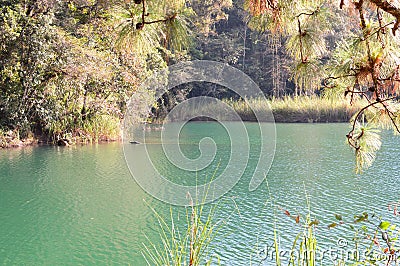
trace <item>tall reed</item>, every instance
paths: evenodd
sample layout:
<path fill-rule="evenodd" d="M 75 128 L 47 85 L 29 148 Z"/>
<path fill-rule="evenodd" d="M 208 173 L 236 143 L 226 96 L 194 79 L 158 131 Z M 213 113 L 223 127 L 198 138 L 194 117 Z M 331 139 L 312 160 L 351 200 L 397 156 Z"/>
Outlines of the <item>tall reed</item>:
<path fill-rule="evenodd" d="M 210 255 L 210 244 L 218 233 L 225 221 L 221 220 L 217 222 L 214 221 L 218 207 L 220 206 L 221 200 L 211 204 L 205 204 L 205 200 L 210 190 L 211 182 L 216 175 L 216 169 L 205 191 L 201 201 L 199 201 L 197 194 L 194 200 L 190 194 L 187 195 L 189 205 L 185 207 L 186 217 L 186 227 L 182 232 L 179 228 L 179 226 L 175 221 L 172 208 L 170 206 L 170 222 L 165 218 L 151 206 L 149 207 L 155 215 L 158 220 L 160 243 L 155 243 L 148 238 L 147 243 L 143 243 L 143 249 L 142 254 L 148 265 L 167 266 L 180 266 L 221 265 L 219 257 L 214 255 Z"/>
<path fill-rule="evenodd" d="M 311 96 L 291 97 L 287 96 L 283 98 L 273 98 L 267 101 L 261 98 L 252 98 L 244 100 L 238 100 L 226 99 L 223 101 L 233 107 L 243 120 L 250 121 L 256 121 L 252 108 L 258 112 L 262 112 L 271 109 L 274 115 L 275 122 L 281 122 L 292 123 L 297 122 L 304 123 L 304 122 L 308 123 L 312 122 L 316 123 L 335 122 L 348 122 L 351 118 L 365 103 L 362 101 L 354 101 L 351 105 L 349 99 L 343 98 L 338 98 L 332 99 L 315 96 Z"/>

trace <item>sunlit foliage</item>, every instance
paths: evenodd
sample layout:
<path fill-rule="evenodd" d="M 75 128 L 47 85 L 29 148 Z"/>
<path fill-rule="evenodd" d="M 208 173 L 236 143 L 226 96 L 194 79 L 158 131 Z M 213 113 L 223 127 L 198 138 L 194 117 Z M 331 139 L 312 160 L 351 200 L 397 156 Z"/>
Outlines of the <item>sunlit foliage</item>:
<path fill-rule="evenodd" d="M 248 0 L 245 5 L 252 16 L 251 25 L 256 29 L 268 30 L 285 38 L 286 42 L 286 51 L 293 61 L 290 70 L 293 80 L 298 88 L 308 94 L 321 89 L 324 95 L 328 97 L 343 95 L 352 103 L 363 98 L 367 103 L 354 116 L 351 129 L 347 137 L 349 145 L 355 149 L 358 172 L 371 165 L 380 146 L 379 133 L 375 128 L 390 128 L 399 134 L 398 119 L 400 114 L 397 101 L 400 82 L 399 70 L 400 64 L 400 42 L 398 31 L 400 16 L 400 4 L 396 1 L 365 0 L 355 1 L 333 1 L 323 0 L 305 1 L 269 0 L 264 1 L 254 0 Z M 342 36 L 334 44 L 329 47 L 329 37 L 333 34 Z M 331 25 L 342 25 L 342 27 L 335 27 Z"/>

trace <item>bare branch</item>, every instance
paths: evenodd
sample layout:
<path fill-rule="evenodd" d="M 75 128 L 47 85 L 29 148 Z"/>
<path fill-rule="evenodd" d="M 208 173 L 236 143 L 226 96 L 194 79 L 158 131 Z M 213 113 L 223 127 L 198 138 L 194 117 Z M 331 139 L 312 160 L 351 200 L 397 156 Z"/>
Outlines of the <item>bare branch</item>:
<path fill-rule="evenodd" d="M 396 18 L 396 21 L 392 29 L 392 32 L 394 36 L 396 31 L 400 25 L 400 8 L 395 6 L 391 3 L 389 1 L 377 0 L 369 0 L 370 2 L 374 4 L 381 9 L 390 14 Z"/>
<path fill-rule="evenodd" d="M 343 8 L 344 4 L 344 0 L 341 0 L 340 2 L 340 6 L 339 6 L 341 10 Z"/>
<path fill-rule="evenodd" d="M 146 21 L 145 19 L 149 14 L 146 10 L 146 5 L 145 0 L 143 0 L 141 1 L 142 5 L 142 13 L 141 15 L 142 21 L 136 24 L 136 29 L 138 30 L 142 30 L 146 24 L 149 25 L 149 24 L 160 23 L 164 23 L 172 20 L 176 18 L 177 14 L 177 13 L 174 14 L 166 18 L 158 20 L 150 21 Z"/>
<path fill-rule="evenodd" d="M 387 111 L 388 111 L 387 107 L 385 103 L 386 102 L 390 100 L 396 99 L 398 97 L 392 97 L 382 100 L 377 99 L 377 100 L 365 106 L 360 110 L 358 112 L 355 117 L 353 122 L 351 131 L 347 134 L 348 141 L 353 138 L 353 133 L 355 130 L 356 124 L 360 115 L 366 111 L 366 110 L 372 106 L 379 104 L 382 104 Z M 396 130 L 400 133 L 399 129 L 396 124 L 394 120 L 390 115 L 390 113 L 389 112 L 389 116 L 395 126 Z M 351 146 L 353 146 L 352 144 Z"/>

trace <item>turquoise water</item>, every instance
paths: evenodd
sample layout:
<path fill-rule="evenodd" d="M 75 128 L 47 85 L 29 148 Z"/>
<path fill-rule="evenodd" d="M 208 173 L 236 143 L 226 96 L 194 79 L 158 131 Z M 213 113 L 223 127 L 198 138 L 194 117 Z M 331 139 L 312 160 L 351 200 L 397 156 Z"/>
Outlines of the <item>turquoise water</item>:
<path fill-rule="evenodd" d="M 141 253 L 147 235 L 153 242 L 159 240 L 157 220 L 148 205 L 152 206 L 162 215 L 168 216 L 170 206 L 151 197 L 140 188 L 131 176 L 126 164 L 121 143 L 71 147 L 31 147 L 20 149 L 0 150 L 0 265 L 114 265 L 119 264 L 146 265 Z M 339 213 L 351 219 L 353 215 L 365 211 L 374 212 L 390 219 L 395 219 L 387 209 L 388 203 L 400 201 L 400 144 L 400 138 L 384 133 L 382 148 L 373 167 L 360 177 L 354 174 L 353 154 L 345 144 L 345 135 L 348 130 L 347 124 L 278 124 L 275 160 L 267 176 L 268 187 L 266 181 L 255 191 L 249 192 L 248 187 L 257 156 L 257 134 L 250 134 L 251 153 L 248 167 L 236 186 L 224 196 L 215 221 L 222 220 L 226 222 L 213 242 L 211 253 L 221 258 L 223 265 L 249 265 L 251 261 L 257 265 L 261 262 L 258 254 L 263 247 L 270 245 L 273 238 L 273 218 L 277 219 L 282 244 L 289 243 L 298 231 L 298 225 L 283 214 L 281 208 L 296 214 L 307 213 L 306 194 L 310 197 L 312 213 L 321 221 L 317 233 L 324 245 L 334 245 L 342 237 L 350 239 L 348 231 L 339 228 L 328 231 L 327 225 L 334 220 L 334 214 Z M 156 159 L 154 164 L 174 182 L 192 184 L 196 179 L 201 180 L 215 171 L 221 171 L 226 165 L 229 148 L 227 135 L 214 133 L 222 129 L 215 123 L 189 123 L 183 130 L 180 141 L 185 144 L 182 149 L 189 158 L 199 157 L 198 140 L 208 135 L 217 139 L 216 163 L 196 173 L 188 174 L 170 165 L 162 155 L 159 144 L 155 143 L 151 152 Z M 184 217 L 185 209 L 181 207 L 173 207 L 174 215 Z M 251 133 L 256 125 L 250 123 L 245 125 Z M 279 207 L 273 209 L 269 203 L 271 198 Z M 272 261 L 264 261 L 262 265 L 272 265 Z M 185 222 L 183 218 L 178 221 L 183 226 Z"/>

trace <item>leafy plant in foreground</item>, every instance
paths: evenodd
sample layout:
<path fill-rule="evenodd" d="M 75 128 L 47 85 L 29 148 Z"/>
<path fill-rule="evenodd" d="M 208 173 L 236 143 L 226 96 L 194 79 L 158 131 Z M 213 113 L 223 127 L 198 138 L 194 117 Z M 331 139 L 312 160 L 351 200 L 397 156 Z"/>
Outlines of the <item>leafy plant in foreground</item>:
<path fill-rule="evenodd" d="M 336 214 L 335 217 L 336 221 L 330 224 L 328 227 L 333 228 L 346 225 L 354 232 L 354 236 L 352 239 L 355 248 L 351 250 L 351 256 L 344 258 L 348 261 L 342 261 L 343 265 L 399 265 L 400 249 L 398 239 L 400 235 L 400 230 L 395 223 L 385 220 L 373 214 L 365 212 L 361 214 L 355 215 L 353 220 L 349 221 L 344 221 L 341 215 Z M 398 203 L 389 203 L 389 210 L 393 210 L 394 216 L 398 216 L 400 214 L 397 210 Z"/>

